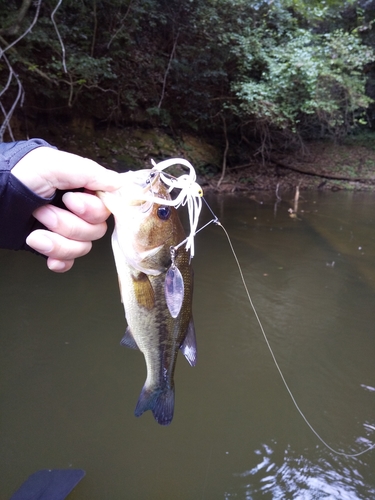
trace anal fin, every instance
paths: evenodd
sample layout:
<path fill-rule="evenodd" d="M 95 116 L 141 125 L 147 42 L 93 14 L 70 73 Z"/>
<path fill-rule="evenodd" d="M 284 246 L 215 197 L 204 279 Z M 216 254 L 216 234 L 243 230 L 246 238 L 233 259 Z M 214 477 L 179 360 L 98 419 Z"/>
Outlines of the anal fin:
<path fill-rule="evenodd" d="M 125 334 L 123 338 L 121 339 L 120 344 L 121 345 L 128 348 L 135 349 L 139 349 L 139 348 L 133 336 L 129 327 L 128 327 L 125 332 Z"/>

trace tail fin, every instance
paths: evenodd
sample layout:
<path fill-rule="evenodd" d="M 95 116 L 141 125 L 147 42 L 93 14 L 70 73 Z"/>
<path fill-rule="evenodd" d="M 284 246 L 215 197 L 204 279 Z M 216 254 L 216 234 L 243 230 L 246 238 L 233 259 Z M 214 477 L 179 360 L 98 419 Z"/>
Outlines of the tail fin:
<path fill-rule="evenodd" d="M 161 425 L 169 425 L 173 419 L 174 409 L 174 387 L 158 388 L 151 391 L 144 386 L 139 397 L 135 411 L 135 415 L 138 417 L 142 415 L 146 410 L 151 410 L 156 421 Z"/>

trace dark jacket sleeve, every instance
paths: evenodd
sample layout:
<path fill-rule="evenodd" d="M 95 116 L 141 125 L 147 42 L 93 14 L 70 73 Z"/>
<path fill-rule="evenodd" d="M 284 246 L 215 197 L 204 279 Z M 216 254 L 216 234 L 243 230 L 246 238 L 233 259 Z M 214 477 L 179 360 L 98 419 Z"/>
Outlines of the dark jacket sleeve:
<path fill-rule="evenodd" d="M 41 197 L 35 194 L 22 183 L 11 173 L 11 169 L 16 165 L 21 158 L 34 149 L 42 146 L 53 147 L 42 139 L 32 139 L 32 140 L 9 143 L 0 143 L 0 248 L 13 249 L 30 249 L 25 242 L 28 235 L 35 229 L 41 226 L 31 214 L 37 208 L 51 202 L 54 197 L 47 199 Z"/>

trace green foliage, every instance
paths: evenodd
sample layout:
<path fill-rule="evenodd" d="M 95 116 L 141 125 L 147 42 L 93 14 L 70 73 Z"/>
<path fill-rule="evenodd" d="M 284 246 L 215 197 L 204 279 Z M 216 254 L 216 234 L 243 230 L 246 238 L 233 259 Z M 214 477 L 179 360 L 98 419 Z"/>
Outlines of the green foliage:
<path fill-rule="evenodd" d="M 236 46 L 234 50 L 242 63 L 240 74 L 232 84 L 231 88 L 239 101 L 228 105 L 233 112 L 242 116 L 243 120 L 253 119 L 267 128 L 273 127 L 303 134 L 323 134 L 330 133 L 336 135 L 345 134 L 358 124 L 371 100 L 365 94 L 365 79 L 362 66 L 374 60 L 374 53 L 370 48 L 362 45 L 357 35 L 346 33 L 341 29 L 334 32 L 320 35 L 304 29 L 296 29 L 278 37 L 272 36 L 265 25 L 248 34 L 235 37 Z"/>
<path fill-rule="evenodd" d="M 365 94 L 366 78 L 364 71 L 374 59 L 372 47 L 362 43 L 361 36 L 373 28 L 357 1 L 325 0 L 204 0 L 64 0 L 55 14 L 56 27 L 50 15 L 56 6 L 55 0 L 43 0 L 38 21 L 33 30 L 7 54 L 26 91 L 25 109 L 62 108 L 72 114 L 89 114 L 100 120 L 163 126 L 173 129 L 188 128 L 223 138 L 223 117 L 231 144 L 239 137 L 246 140 L 260 131 L 263 140 L 269 140 L 275 130 L 288 135 L 310 136 L 341 135 L 366 122 L 366 111 L 371 101 Z M 4 47 L 16 39 L 30 24 L 35 13 L 34 3 L 22 20 L 18 18 L 20 1 L 10 0 L 0 3 L 0 17 L 2 21 L 0 46 Z M 3 64 L 0 68 L 0 80 L 7 81 L 7 67 Z"/>
<path fill-rule="evenodd" d="M 305 20 L 308 25 L 318 25 L 323 21 L 335 21 L 339 15 L 349 8 L 357 6 L 356 0 L 345 0 L 347 1 L 339 0 L 287 0 L 283 2 L 284 7 L 292 9 L 301 19 Z"/>

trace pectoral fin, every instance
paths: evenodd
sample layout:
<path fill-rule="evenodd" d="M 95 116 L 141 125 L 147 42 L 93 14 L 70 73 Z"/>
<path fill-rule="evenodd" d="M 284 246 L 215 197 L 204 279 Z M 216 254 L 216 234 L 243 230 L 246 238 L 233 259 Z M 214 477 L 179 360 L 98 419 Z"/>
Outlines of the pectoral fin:
<path fill-rule="evenodd" d="M 147 275 L 143 273 L 140 273 L 135 276 L 132 276 L 133 283 L 133 287 L 136 299 L 139 305 L 144 307 L 149 310 L 153 308 L 155 304 L 155 298 L 154 291 L 152 287 L 151 283 Z"/>
<path fill-rule="evenodd" d="M 191 319 L 189 324 L 185 338 L 180 348 L 180 349 L 191 366 L 195 366 L 197 361 L 197 351 L 195 331 L 193 319 Z"/>
<path fill-rule="evenodd" d="M 125 332 L 125 334 L 123 338 L 121 339 L 120 344 L 121 345 L 128 348 L 135 349 L 139 349 L 137 344 L 129 328 L 130 327 L 128 327 Z"/>

